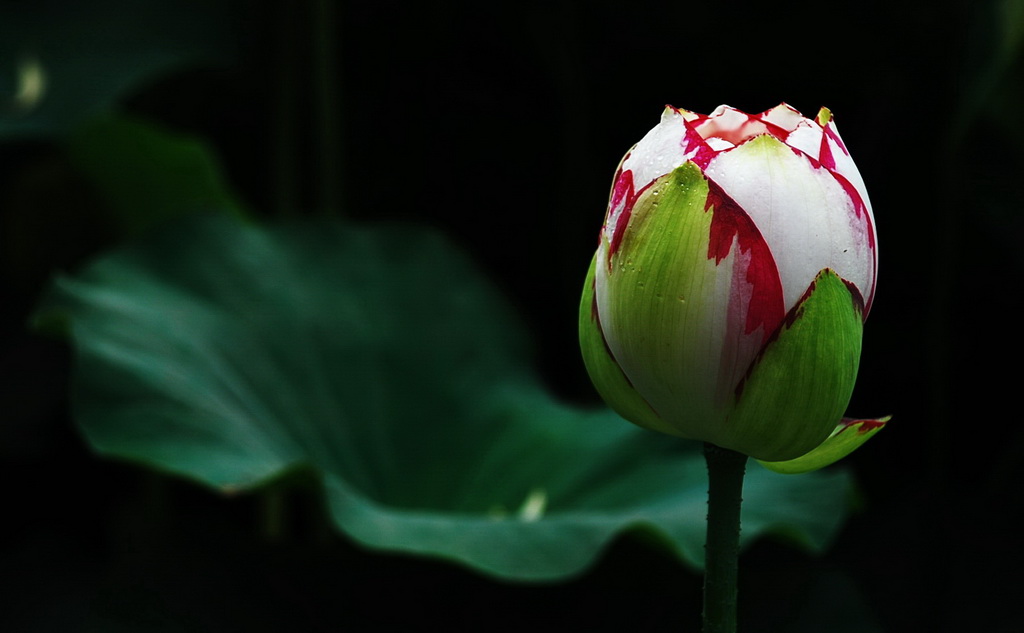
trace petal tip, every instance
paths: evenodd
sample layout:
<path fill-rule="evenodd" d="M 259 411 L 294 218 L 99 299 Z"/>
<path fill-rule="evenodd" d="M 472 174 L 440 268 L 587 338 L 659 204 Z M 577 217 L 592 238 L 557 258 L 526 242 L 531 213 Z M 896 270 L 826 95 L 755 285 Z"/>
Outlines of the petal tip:
<path fill-rule="evenodd" d="M 816 117 L 817 123 L 823 128 L 827 126 L 831 121 L 833 117 L 832 112 L 826 107 L 822 106 L 819 111 Z"/>

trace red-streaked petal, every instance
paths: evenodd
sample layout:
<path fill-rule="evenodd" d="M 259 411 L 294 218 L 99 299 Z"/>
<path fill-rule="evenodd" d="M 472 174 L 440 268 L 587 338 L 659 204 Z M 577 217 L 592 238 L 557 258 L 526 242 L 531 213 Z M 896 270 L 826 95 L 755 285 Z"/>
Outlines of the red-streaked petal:
<path fill-rule="evenodd" d="M 691 430 L 724 418 L 735 399 L 735 388 L 762 346 L 784 317 L 781 284 L 769 249 L 755 224 L 738 205 L 706 178 L 696 165 L 688 162 L 639 195 L 619 249 L 611 258 L 611 266 L 599 266 L 595 272 L 597 304 L 602 328 L 612 355 L 633 386 L 665 420 L 674 420 L 685 436 L 698 437 Z M 599 262 L 608 258 L 609 245 L 605 239 L 598 249 Z"/>
<path fill-rule="evenodd" d="M 771 119 L 762 117 L 764 113 L 757 115 L 751 115 L 731 107 L 723 105 L 717 108 L 712 114 L 699 122 L 693 127 L 710 146 L 720 150 L 734 147 L 760 134 L 771 134 L 783 141 L 788 134 L 788 130 L 781 126 Z M 719 139 L 722 143 L 714 143 L 713 139 Z"/>
<path fill-rule="evenodd" d="M 690 119 L 695 119 L 693 113 L 668 106 L 663 112 L 660 123 L 647 134 L 625 157 L 616 176 L 605 219 L 604 232 L 611 246 L 610 254 L 617 250 L 623 236 L 618 229 L 627 227 L 632 207 L 640 193 L 652 184 L 656 179 L 669 173 L 688 160 L 694 160 L 703 168 L 717 152 L 711 149 L 693 129 Z"/>
<path fill-rule="evenodd" d="M 615 223 L 610 234 L 607 265 L 611 266 L 611 257 L 616 253 L 625 235 L 627 227 L 631 217 L 633 208 L 640 196 L 653 185 L 654 181 L 648 183 L 638 190 L 633 191 L 632 174 L 629 170 L 623 173 L 623 181 L 628 181 L 625 194 L 622 199 L 615 217 Z"/>
<path fill-rule="evenodd" d="M 777 330 L 785 316 L 782 287 L 778 269 L 767 243 L 755 224 L 742 208 L 713 181 L 708 179 L 709 191 L 705 208 L 713 213 L 709 239 L 708 259 L 719 263 L 728 256 L 734 261 L 725 317 L 722 321 L 726 327 L 722 342 L 717 399 L 724 400 L 728 394 L 733 393 L 751 364 L 770 336 Z"/>
<path fill-rule="evenodd" d="M 718 263 L 736 249 L 737 256 L 743 260 L 743 264 L 735 268 L 732 295 L 730 299 L 730 316 L 735 312 L 743 317 L 736 325 L 742 327 L 743 335 L 750 334 L 760 327 L 763 334 L 762 344 L 779 325 L 785 313 L 782 288 L 776 263 L 766 241 L 755 224 L 747 214 L 719 185 L 708 178 L 709 192 L 704 210 L 714 209 L 714 214 L 710 234 L 708 257 Z"/>
<path fill-rule="evenodd" d="M 772 134 L 784 142 L 789 134 L 795 130 L 807 120 L 797 110 L 787 104 L 783 103 L 758 115 L 761 120 L 771 124 L 779 131 Z"/>
<path fill-rule="evenodd" d="M 743 208 L 760 230 L 774 255 L 779 271 L 787 310 L 796 304 L 807 285 L 822 268 L 830 268 L 855 285 L 867 300 L 874 286 L 875 266 L 872 223 L 869 215 L 862 212 L 849 192 L 831 172 L 802 152 L 791 148 L 768 134 L 755 138 L 732 150 L 718 154 L 707 167 L 706 174 Z"/>

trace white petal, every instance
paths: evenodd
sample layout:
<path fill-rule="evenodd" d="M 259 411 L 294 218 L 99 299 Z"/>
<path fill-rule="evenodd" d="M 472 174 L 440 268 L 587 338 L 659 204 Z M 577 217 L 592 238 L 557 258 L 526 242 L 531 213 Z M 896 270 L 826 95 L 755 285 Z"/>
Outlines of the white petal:
<path fill-rule="evenodd" d="M 820 160 L 821 141 L 823 134 L 822 128 L 816 124 L 804 118 L 803 121 L 793 129 L 786 139 L 786 144 L 803 152 L 816 160 Z"/>
<path fill-rule="evenodd" d="M 623 161 L 619 178 L 632 179 L 633 193 L 639 192 L 658 178 L 670 172 L 695 156 L 701 148 L 694 144 L 685 143 L 687 132 L 686 121 L 695 115 L 687 111 L 668 107 L 662 113 L 660 123 L 646 134 Z M 619 224 L 619 219 L 629 203 L 629 195 L 616 197 L 613 193 L 605 219 L 604 231 L 610 242 L 614 242 L 614 236 Z M 613 185 L 613 192 L 618 183 Z"/>
<path fill-rule="evenodd" d="M 835 171 L 849 180 L 860 194 L 870 214 L 872 209 L 863 179 L 851 156 L 845 146 L 833 121 L 826 126 L 832 131 L 827 136 L 828 142 L 835 165 Z"/>
<path fill-rule="evenodd" d="M 721 151 L 735 147 L 734 144 L 724 139 L 717 137 L 711 137 L 705 140 L 712 149 L 717 151 Z"/>
<path fill-rule="evenodd" d="M 710 142 L 714 139 L 721 139 L 733 145 L 737 145 L 757 135 L 769 132 L 768 126 L 757 116 L 751 115 L 724 105 L 718 107 L 709 117 L 695 127 L 702 137 Z"/>
<path fill-rule="evenodd" d="M 794 131 L 802 122 L 808 121 L 799 111 L 785 103 L 783 103 L 759 115 L 761 119 L 779 127 L 788 132 Z"/>
<path fill-rule="evenodd" d="M 684 163 L 686 159 L 682 142 L 686 134 L 685 120 L 681 112 L 666 107 L 662 115 L 660 123 L 643 137 L 623 163 L 622 170 L 632 170 L 634 186 L 638 190 Z"/>
<path fill-rule="evenodd" d="M 842 277 L 856 285 L 866 300 L 874 281 L 874 253 L 869 244 L 870 219 L 863 214 L 858 215 L 850 196 L 829 170 L 813 165 L 807 156 L 792 149 L 770 135 L 763 135 L 713 158 L 705 173 L 716 182 L 748 213 L 768 243 L 779 269 L 786 309 L 792 308 L 821 269 L 829 267 Z"/>

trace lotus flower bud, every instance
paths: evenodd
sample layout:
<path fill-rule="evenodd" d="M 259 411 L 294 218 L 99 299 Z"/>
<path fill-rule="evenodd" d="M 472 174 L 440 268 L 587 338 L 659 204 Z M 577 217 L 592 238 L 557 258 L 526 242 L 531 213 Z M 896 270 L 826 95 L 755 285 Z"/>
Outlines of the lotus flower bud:
<path fill-rule="evenodd" d="M 802 458 L 807 467 L 778 469 L 793 472 L 817 468 L 852 450 L 885 422 L 841 419 L 853 391 L 859 363 L 863 322 L 871 308 L 877 275 L 877 245 L 872 211 L 864 183 L 826 108 L 811 120 L 784 104 L 753 116 L 723 105 L 707 116 L 667 106 L 658 125 L 627 153 L 615 174 L 599 243 L 586 280 L 580 312 L 580 340 L 586 367 L 601 396 L 622 416 L 640 426 L 677 436 L 706 441 L 771 463 Z"/>

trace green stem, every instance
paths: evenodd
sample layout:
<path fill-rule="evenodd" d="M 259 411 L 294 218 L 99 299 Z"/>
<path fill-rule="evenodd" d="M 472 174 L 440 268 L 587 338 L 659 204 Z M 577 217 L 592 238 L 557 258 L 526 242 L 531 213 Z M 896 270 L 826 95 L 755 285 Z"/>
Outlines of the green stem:
<path fill-rule="evenodd" d="M 735 633 L 737 617 L 737 585 L 742 485 L 748 456 L 705 442 L 704 452 L 709 474 L 707 535 L 705 549 L 705 570 L 703 624 L 703 633 Z"/>

